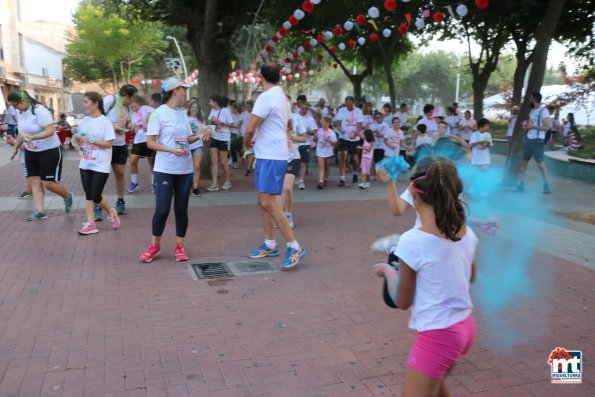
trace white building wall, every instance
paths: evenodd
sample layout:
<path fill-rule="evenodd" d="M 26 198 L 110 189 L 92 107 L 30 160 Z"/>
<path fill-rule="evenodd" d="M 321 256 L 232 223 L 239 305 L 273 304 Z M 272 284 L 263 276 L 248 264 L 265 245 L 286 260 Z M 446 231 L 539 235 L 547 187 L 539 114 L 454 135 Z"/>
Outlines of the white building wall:
<path fill-rule="evenodd" d="M 45 46 L 34 41 L 30 40 L 25 37 L 23 41 L 24 43 L 24 67 L 27 73 L 32 75 L 43 76 L 43 69 L 47 69 L 48 77 L 58 80 L 63 80 L 62 63 L 63 56 L 57 52 L 52 50 Z"/>

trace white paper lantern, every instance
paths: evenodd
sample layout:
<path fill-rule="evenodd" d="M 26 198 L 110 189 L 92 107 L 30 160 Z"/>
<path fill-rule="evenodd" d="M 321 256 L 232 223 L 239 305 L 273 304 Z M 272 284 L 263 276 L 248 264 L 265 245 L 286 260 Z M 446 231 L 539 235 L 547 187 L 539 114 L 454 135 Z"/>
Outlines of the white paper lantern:
<path fill-rule="evenodd" d="M 354 27 L 353 22 L 349 21 L 346 21 L 344 24 L 344 29 L 348 31 L 351 31 L 353 28 Z"/>
<path fill-rule="evenodd" d="M 280 40 L 284 37 L 280 34 L 282 33 L 276 32 L 275 37 L 276 37 Z"/>
<path fill-rule="evenodd" d="M 295 73 L 294 78 L 298 79 L 300 76 L 300 74 L 299 73 Z"/>
<path fill-rule="evenodd" d="M 142 85 L 145 85 L 146 83 L 145 79 L 144 81 L 143 79 L 141 82 Z"/>
<path fill-rule="evenodd" d="M 333 36 L 332 32 L 328 31 L 327 30 L 324 34 L 324 37 L 326 41 L 331 40 Z"/>
<path fill-rule="evenodd" d="M 368 15 L 372 18 L 374 19 L 379 17 L 379 9 L 376 7 L 371 7 L 368 11 Z"/>
<path fill-rule="evenodd" d="M 257 80 L 253 77 L 251 77 L 250 80 L 251 83 L 255 83 L 256 81 Z"/>
<path fill-rule="evenodd" d="M 312 47 L 316 46 L 318 43 L 316 39 L 315 38 L 311 38 L 309 42 Z"/>
<path fill-rule="evenodd" d="M 357 40 L 358 44 L 361 46 L 363 46 L 364 45 L 366 41 L 365 38 L 361 37 L 360 36 Z"/>
<path fill-rule="evenodd" d="M 310 70 L 309 73 L 309 75 L 314 75 L 314 71 L 312 70 Z"/>
<path fill-rule="evenodd" d="M 338 46 L 339 50 L 344 51 L 346 49 L 346 45 L 344 43 L 340 43 Z"/>
<path fill-rule="evenodd" d="M 311 0 L 311 3 L 315 5 L 316 5 L 320 4 L 321 0 Z"/>
<path fill-rule="evenodd" d="M 150 84 L 148 85 L 152 84 L 152 80 L 150 78 L 148 81 L 147 79 L 147 84 Z"/>
<path fill-rule="evenodd" d="M 298 51 L 301 55 L 302 54 L 306 51 L 305 50 L 303 46 L 299 46 L 301 47 L 298 47 Z"/>
<path fill-rule="evenodd" d="M 467 6 L 463 4 L 459 4 L 456 8 L 456 11 L 459 16 L 462 17 L 466 16 L 468 12 L 468 10 Z"/>
<path fill-rule="evenodd" d="M 425 22 L 423 18 L 418 18 L 415 23 L 415 26 L 419 29 L 423 29 L 425 26 Z"/>
<path fill-rule="evenodd" d="M 295 18 L 297 18 L 299 20 L 303 19 L 305 17 L 305 13 L 300 9 L 296 9 L 293 14 Z"/>
<path fill-rule="evenodd" d="M 272 47 L 274 47 L 276 43 L 272 40 L 269 40 L 268 45 Z"/>
<path fill-rule="evenodd" d="M 290 30 L 292 26 L 290 22 L 289 21 L 285 21 L 282 25 L 284 29 L 289 30 Z"/>
<path fill-rule="evenodd" d="M 284 75 L 282 75 L 281 78 L 282 81 L 285 81 L 286 80 L 286 76 Z"/>
<path fill-rule="evenodd" d="M 382 33 L 385 38 L 387 38 L 391 36 L 392 32 L 390 29 L 386 28 L 387 29 L 384 29 Z"/>

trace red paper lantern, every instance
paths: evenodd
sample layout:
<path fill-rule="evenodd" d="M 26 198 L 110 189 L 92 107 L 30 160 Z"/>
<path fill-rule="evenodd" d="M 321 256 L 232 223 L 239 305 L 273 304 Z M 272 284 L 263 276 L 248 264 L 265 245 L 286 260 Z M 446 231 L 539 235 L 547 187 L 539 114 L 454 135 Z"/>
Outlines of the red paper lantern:
<path fill-rule="evenodd" d="M 310 67 L 311 65 L 311 61 L 306 61 L 305 64 L 306 67 Z"/>
<path fill-rule="evenodd" d="M 298 58 L 299 56 L 299 52 L 296 50 L 295 49 L 292 53 L 292 54 L 294 58 Z"/>
<path fill-rule="evenodd" d="M 438 11 L 439 12 L 434 13 L 433 18 L 436 23 L 440 23 L 444 21 L 444 15 L 442 13 Z"/>
<path fill-rule="evenodd" d="M 293 26 L 296 26 L 299 22 L 299 20 L 293 15 L 292 15 L 288 18 L 288 22 Z"/>
<path fill-rule="evenodd" d="M 282 69 L 280 73 L 281 75 L 285 75 L 286 73 L 285 69 Z"/>
<path fill-rule="evenodd" d="M 287 77 L 287 80 L 292 80 L 293 79 L 293 75 L 289 74 Z"/>
<path fill-rule="evenodd" d="M 347 43 L 350 48 L 354 48 L 356 44 L 357 43 L 353 40 L 349 40 L 348 43 Z"/>
<path fill-rule="evenodd" d="M 316 39 L 317 39 L 318 43 L 323 43 L 325 40 L 324 36 L 323 36 L 319 34 Z"/>
<path fill-rule="evenodd" d="M 301 74 L 302 77 L 306 77 L 307 76 L 307 72 L 306 71 L 302 71 Z"/>
<path fill-rule="evenodd" d="M 280 42 L 279 41 L 279 39 L 276 35 L 272 37 L 272 41 L 276 43 Z"/>
<path fill-rule="evenodd" d="M 286 36 L 288 34 L 288 30 L 284 28 L 280 28 L 279 30 L 279 34 L 282 36 Z"/>
<path fill-rule="evenodd" d="M 270 53 L 272 51 L 272 47 L 270 45 L 266 45 L 265 48 L 266 51 Z"/>
<path fill-rule="evenodd" d="M 357 22 L 359 26 L 364 26 L 366 22 L 366 18 L 365 16 L 360 14 L 356 18 L 356 22 Z"/>
<path fill-rule="evenodd" d="M 378 38 L 377 34 L 373 33 L 371 35 L 370 33 L 369 39 L 371 42 L 375 42 L 379 39 Z"/>
<path fill-rule="evenodd" d="M 308 41 L 306 41 L 303 46 L 304 46 L 305 49 L 310 49 L 311 47 L 310 42 Z"/>
<path fill-rule="evenodd" d="M 336 68 L 334 69 L 338 68 L 338 64 L 334 63 L 336 64 L 333 64 L 333 68 Z"/>
<path fill-rule="evenodd" d="M 299 67 L 298 65 L 294 65 L 293 70 L 294 72 L 298 72 L 299 71 Z"/>
<path fill-rule="evenodd" d="M 284 62 L 287 64 L 291 63 L 291 59 L 288 57 L 284 59 Z"/>
<path fill-rule="evenodd" d="M 330 53 L 332 54 L 336 54 L 337 50 L 337 48 L 335 47 L 331 47 L 330 49 Z"/>
<path fill-rule="evenodd" d="M 317 54 L 317 59 L 318 61 L 322 61 L 324 59 L 323 55 L 319 54 L 318 56 Z"/>
<path fill-rule="evenodd" d="M 387 11 L 391 12 L 395 11 L 395 10 L 397 6 L 396 0 L 386 0 L 384 3 L 384 7 Z"/>
<path fill-rule="evenodd" d="M 309 0 L 307 0 L 302 3 L 302 8 L 304 11 L 309 13 L 313 11 L 314 10 L 314 6 L 312 2 Z"/>
<path fill-rule="evenodd" d="M 333 34 L 336 36 L 341 36 L 343 33 L 343 28 L 340 26 L 336 26 L 333 30 Z"/>
<path fill-rule="evenodd" d="M 486 9 L 489 5 L 489 0 L 475 0 L 475 4 L 478 9 L 482 10 Z"/>
<path fill-rule="evenodd" d="M 403 23 L 398 27 L 398 32 L 402 35 L 403 35 L 407 34 L 408 30 L 407 24 Z"/>

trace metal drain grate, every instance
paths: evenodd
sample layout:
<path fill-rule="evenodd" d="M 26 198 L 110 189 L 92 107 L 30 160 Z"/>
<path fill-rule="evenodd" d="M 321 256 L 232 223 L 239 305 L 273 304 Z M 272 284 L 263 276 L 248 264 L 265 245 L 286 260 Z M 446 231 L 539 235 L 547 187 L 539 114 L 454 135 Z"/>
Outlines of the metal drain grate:
<path fill-rule="evenodd" d="M 274 266 L 267 262 L 261 261 L 263 262 L 238 262 L 228 263 L 229 266 L 235 274 L 254 274 L 271 272 L 275 272 L 277 270 Z"/>
<path fill-rule="evenodd" d="M 196 274 L 199 279 L 209 279 L 231 277 L 234 275 L 224 262 L 215 262 L 214 263 L 210 263 L 192 264 L 192 268 Z"/>

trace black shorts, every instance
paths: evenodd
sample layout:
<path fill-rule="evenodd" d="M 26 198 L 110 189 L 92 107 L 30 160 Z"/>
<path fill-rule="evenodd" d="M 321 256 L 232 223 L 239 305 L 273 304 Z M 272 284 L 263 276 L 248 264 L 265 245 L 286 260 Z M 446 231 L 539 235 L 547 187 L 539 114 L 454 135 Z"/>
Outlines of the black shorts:
<path fill-rule="evenodd" d="M 523 161 L 529 161 L 533 156 L 538 164 L 543 162 L 544 152 L 545 143 L 543 139 L 535 138 L 537 139 L 526 139 L 524 143 L 523 152 Z"/>
<path fill-rule="evenodd" d="M 27 150 L 25 152 L 25 163 L 28 177 L 40 177 L 42 181 L 50 181 L 59 182 L 61 178 L 62 166 L 62 154 L 60 148 L 54 148 L 39 152 L 34 152 Z"/>
<path fill-rule="evenodd" d="M 216 149 L 220 151 L 229 151 L 229 142 L 225 141 L 221 141 L 216 139 L 211 139 L 210 142 L 210 148 L 212 149 Z"/>
<path fill-rule="evenodd" d="M 309 145 L 307 146 L 300 146 L 298 147 L 301 159 L 301 163 L 308 163 L 310 159 L 310 147 Z"/>
<path fill-rule="evenodd" d="M 383 160 L 385 156 L 385 150 L 383 149 L 374 149 L 373 152 L 373 162 L 376 163 L 377 163 Z"/>
<path fill-rule="evenodd" d="M 148 147 L 146 142 L 141 142 L 143 143 L 133 144 L 131 152 L 131 156 L 134 156 L 142 158 L 154 158 L 156 153 L 156 152 L 148 148 Z"/>
<path fill-rule="evenodd" d="M 111 162 L 112 166 L 114 164 L 125 165 L 127 161 L 128 155 L 128 150 L 126 145 L 122 146 L 112 146 L 112 157 Z"/>
<path fill-rule="evenodd" d="M 286 171 L 286 174 L 290 174 L 295 176 L 296 177 L 298 176 L 300 169 L 300 165 L 301 159 L 294 159 L 288 163 Z"/>
<path fill-rule="evenodd" d="M 344 139 L 339 139 L 339 152 L 343 152 L 347 151 L 350 154 L 357 154 L 358 151 L 357 146 L 361 145 L 359 141 L 348 141 Z"/>

